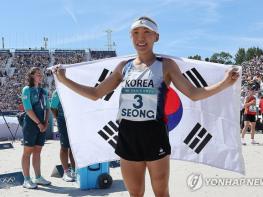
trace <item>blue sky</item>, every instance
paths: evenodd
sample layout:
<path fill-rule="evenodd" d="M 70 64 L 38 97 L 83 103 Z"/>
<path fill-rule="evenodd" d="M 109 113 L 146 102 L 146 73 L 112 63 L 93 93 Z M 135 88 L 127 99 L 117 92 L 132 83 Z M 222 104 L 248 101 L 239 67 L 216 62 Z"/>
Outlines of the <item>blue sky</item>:
<path fill-rule="evenodd" d="M 263 4 L 263 0 L 147 0 L 134 0 L 130 1 L 120 0 L 28 0 L 2 0 L 0 5 L 1 9 L 0 16 L 0 37 L 5 37 L 5 48 L 34 48 L 43 46 L 43 37 L 49 37 L 48 48 L 81 48 L 106 49 L 107 37 L 105 30 L 112 29 L 112 39 L 116 44 L 117 55 L 124 55 L 135 53 L 129 37 L 129 28 L 132 22 L 137 18 L 144 15 L 152 17 L 159 24 L 160 39 L 155 47 L 155 51 L 159 53 L 182 57 L 198 54 L 202 56 L 202 58 L 209 57 L 216 52 L 225 51 L 234 55 L 238 48 L 242 47 L 247 48 L 253 46 L 258 46 L 263 49 L 263 16 L 262 12 Z"/>

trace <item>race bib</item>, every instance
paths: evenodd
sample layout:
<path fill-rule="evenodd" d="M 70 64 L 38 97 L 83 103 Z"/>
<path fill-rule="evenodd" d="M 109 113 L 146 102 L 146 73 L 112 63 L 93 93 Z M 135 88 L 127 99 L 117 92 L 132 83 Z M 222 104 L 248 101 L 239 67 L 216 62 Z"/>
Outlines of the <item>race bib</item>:
<path fill-rule="evenodd" d="M 119 112 L 119 118 L 123 119 L 122 118 L 135 121 L 139 121 L 152 120 L 156 119 L 157 109 L 157 90 L 154 88 L 140 88 L 136 87 L 134 88 L 123 88 L 121 94 L 121 99 L 122 101 Z"/>
<path fill-rule="evenodd" d="M 252 112 L 256 112 L 256 105 L 250 105 L 249 107 L 249 111 Z"/>

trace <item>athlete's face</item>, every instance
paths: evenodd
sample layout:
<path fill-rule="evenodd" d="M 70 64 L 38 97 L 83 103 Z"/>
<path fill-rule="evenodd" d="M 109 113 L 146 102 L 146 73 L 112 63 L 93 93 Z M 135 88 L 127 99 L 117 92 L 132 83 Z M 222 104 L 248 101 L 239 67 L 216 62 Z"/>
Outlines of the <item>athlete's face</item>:
<path fill-rule="evenodd" d="M 158 34 L 155 32 L 150 30 L 150 29 L 143 27 L 139 27 L 134 29 L 131 31 L 131 38 L 134 46 L 137 52 L 141 53 L 148 52 L 152 52 L 153 46 L 155 41 L 156 42 L 158 39 Z"/>
<path fill-rule="evenodd" d="M 249 96 L 251 96 L 255 94 L 255 91 L 253 90 L 249 90 L 248 93 Z"/>
<path fill-rule="evenodd" d="M 37 85 L 41 84 L 43 77 L 43 75 L 41 71 L 39 70 L 37 70 L 34 74 L 33 76 L 35 85 Z"/>

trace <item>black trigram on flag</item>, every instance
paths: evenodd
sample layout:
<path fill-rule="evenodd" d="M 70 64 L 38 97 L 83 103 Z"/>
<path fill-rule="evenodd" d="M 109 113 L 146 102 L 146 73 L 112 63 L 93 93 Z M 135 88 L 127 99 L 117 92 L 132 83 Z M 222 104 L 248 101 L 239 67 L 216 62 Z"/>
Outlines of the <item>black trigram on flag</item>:
<path fill-rule="evenodd" d="M 108 70 L 104 68 L 104 69 L 101 74 L 99 78 L 97 83 L 95 85 L 96 88 L 107 76 L 109 76 L 111 73 L 113 73 Z M 105 101 L 109 101 L 109 100 L 113 94 L 115 92 L 113 91 L 109 93 L 103 98 Z"/>
<path fill-rule="evenodd" d="M 106 125 L 99 131 L 98 132 L 99 135 L 106 141 L 115 149 L 115 148 L 117 144 L 118 134 L 119 129 L 119 125 L 116 121 L 115 124 L 113 121 L 109 121 L 107 125 Z"/>
<path fill-rule="evenodd" d="M 206 82 L 200 74 L 196 69 L 197 68 L 193 68 L 189 70 L 184 73 L 183 74 L 184 77 L 191 82 L 194 86 L 199 87 L 204 87 L 208 86 Z"/>
<path fill-rule="evenodd" d="M 201 126 L 198 122 L 193 129 L 191 131 L 187 137 L 185 138 L 184 143 L 190 147 L 192 149 L 198 154 L 202 151 L 202 150 L 207 144 L 210 140 L 211 140 L 212 136 L 210 133 L 209 134 L 205 128 L 201 128 Z"/>

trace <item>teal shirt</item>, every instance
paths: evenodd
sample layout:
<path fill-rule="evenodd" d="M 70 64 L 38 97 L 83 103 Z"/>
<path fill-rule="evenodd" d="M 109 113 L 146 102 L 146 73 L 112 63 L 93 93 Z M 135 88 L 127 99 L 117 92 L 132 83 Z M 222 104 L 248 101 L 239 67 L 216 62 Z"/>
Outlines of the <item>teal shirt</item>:
<path fill-rule="evenodd" d="M 50 107 L 49 101 L 48 98 L 48 94 L 46 90 L 42 88 L 38 87 L 39 88 L 33 87 L 25 86 L 22 91 L 22 101 L 25 111 L 32 110 L 33 110 L 36 115 L 41 122 L 44 122 L 45 116 L 45 110 L 49 109 Z"/>
<path fill-rule="evenodd" d="M 58 106 L 60 102 L 57 91 L 54 91 L 52 95 L 52 97 L 50 107 L 54 109 L 58 109 Z"/>
<path fill-rule="evenodd" d="M 39 97 L 40 89 L 42 89 L 38 87 L 38 88 L 33 87 L 25 86 L 22 91 L 22 102 L 25 110 L 32 110 L 33 108 L 32 106 L 38 102 L 39 102 L 40 98 Z M 42 88 L 43 92 L 43 98 L 41 102 L 43 108 L 41 109 L 49 109 L 50 107 L 50 105 L 48 101 L 48 94 L 46 90 Z"/>
<path fill-rule="evenodd" d="M 63 118 L 64 120 L 64 113 L 59 97 L 57 91 L 54 91 L 52 95 L 51 104 L 50 103 L 51 108 L 58 110 L 58 119 Z"/>

